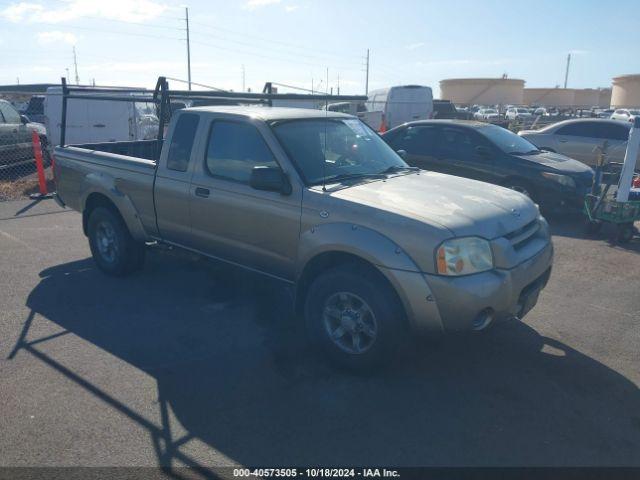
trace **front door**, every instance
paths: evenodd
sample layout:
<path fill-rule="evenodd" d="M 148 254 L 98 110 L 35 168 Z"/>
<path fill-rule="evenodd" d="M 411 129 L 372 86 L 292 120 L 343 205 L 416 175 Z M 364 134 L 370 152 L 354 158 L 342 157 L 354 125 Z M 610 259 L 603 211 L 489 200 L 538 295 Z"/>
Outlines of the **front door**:
<path fill-rule="evenodd" d="M 395 138 L 390 143 L 394 150 L 404 150 L 406 153 L 406 161 L 409 165 L 417 167 L 421 169 L 448 173 L 446 170 L 446 165 L 439 163 L 436 155 L 437 145 L 437 128 L 429 125 L 417 125 L 408 127 L 397 133 Z"/>
<path fill-rule="evenodd" d="M 478 134 L 470 129 L 446 126 L 439 129 L 438 161 L 446 166 L 446 173 L 462 177 L 488 182 L 495 181 L 496 176 L 493 172 L 493 160 L 492 155 L 493 147 Z"/>
<path fill-rule="evenodd" d="M 289 280 L 293 280 L 299 235 L 302 191 L 295 184 L 291 195 L 253 189 L 248 183 L 252 169 L 257 166 L 277 167 L 279 163 L 256 124 L 243 120 L 214 119 L 209 128 L 203 158 L 198 160 L 190 189 L 192 236 L 197 249 L 211 255 L 246 267 Z"/>
<path fill-rule="evenodd" d="M 558 148 L 558 152 L 591 166 L 595 165 L 598 153 L 598 149 L 603 146 L 605 139 L 599 138 L 598 134 L 599 126 L 597 122 L 586 121 L 572 123 L 559 128 L 556 132 L 556 136 Z"/>

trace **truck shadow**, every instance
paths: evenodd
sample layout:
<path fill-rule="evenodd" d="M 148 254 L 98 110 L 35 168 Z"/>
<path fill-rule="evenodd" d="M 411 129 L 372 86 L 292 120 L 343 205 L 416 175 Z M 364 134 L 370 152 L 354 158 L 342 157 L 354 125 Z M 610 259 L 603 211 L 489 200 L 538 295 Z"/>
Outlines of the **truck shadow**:
<path fill-rule="evenodd" d="M 303 333 L 292 315 L 286 288 L 188 255 L 159 251 L 150 255 L 146 270 L 135 276 L 119 280 L 100 275 L 89 259 L 53 267 L 41 272 L 41 281 L 26 300 L 32 314 L 14 351 L 25 350 L 150 431 L 159 464 L 168 468 L 176 465 L 207 466 L 189 456 L 189 442 L 198 439 L 237 463 L 249 465 L 640 465 L 640 392 L 635 384 L 616 372 L 564 344 L 541 336 L 524 323 L 506 323 L 480 336 L 454 338 L 437 344 L 409 345 L 389 368 L 361 377 L 329 369 L 308 350 Z M 37 340 L 25 340 L 35 312 L 156 379 L 162 420 L 160 425 L 141 418 L 136 412 L 43 352 Z M 174 439 L 168 421 L 170 410 L 189 434 Z"/>

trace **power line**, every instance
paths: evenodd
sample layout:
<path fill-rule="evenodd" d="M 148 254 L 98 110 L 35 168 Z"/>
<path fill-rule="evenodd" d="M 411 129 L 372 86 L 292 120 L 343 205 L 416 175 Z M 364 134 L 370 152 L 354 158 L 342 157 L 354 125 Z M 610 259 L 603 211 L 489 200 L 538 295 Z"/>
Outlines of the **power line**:
<path fill-rule="evenodd" d="M 217 26 L 216 25 L 215 30 L 225 31 L 245 38 L 253 38 L 262 42 L 273 43 L 285 46 L 288 48 L 296 50 L 303 50 L 306 54 L 310 51 L 314 51 L 318 54 L 325 56 L 337 58 L 351 59 L 362 58 L 358 55 L 337 55 L 333 52 L 297 44 L 270 39 L 260 36 L 258 36 L 248 33 L 230 29 L 225 27 Z M 192 23 L 203 26 L 211 30 L 215 29 L 211 25 L 200 22 L 192 21 Z"/>
<path fill-rule="evenodd" d="M 203 32 L 193 31 L 198 35 L 214 38 L 219 40 L 244 46 L 252 48 L 257 48 L 255 43 L 251 43 L 243 41 L 232 39 L 217 35 Z M 280 55 L 292 57 L 297 61 L 302 56 L 309 58 L 318 58 L 319 63 L 323 64 L 327 63 L 327 60 L 311 54 L 307 53 L 279 51 L 281 52 L 275 52 Z M 332 66 L 337 67 L 351 68 L 351 64 L 347 67 L 345 67 L 346 63 L 331 61 Z M 265 51 L 262 47 L 260 51 Z M 333 58 L 339 58 L 338 56 Z"/>
<path fill-rule="evenodd" d="M 217 49 L 229 51 L 242 54 L 249 55 L 262 58 L 269 60 L 283 61 L 289 63 L 294 62 L 299 64 L 310 65 L 308 66 L 318 67 L 322 65 L 321 63 L 312 63 L 303 61 L 298 59 L 294 60 L 287 58 L 279 57 L 272 55 L 266 55 L 249 51 L 225 47 L 218 44 L 214 44 L 193 40 L 190 42 L 201 45 L 212 47 Z M 350 67 L 346 67 L 342 70 L 356 70 Z"/>

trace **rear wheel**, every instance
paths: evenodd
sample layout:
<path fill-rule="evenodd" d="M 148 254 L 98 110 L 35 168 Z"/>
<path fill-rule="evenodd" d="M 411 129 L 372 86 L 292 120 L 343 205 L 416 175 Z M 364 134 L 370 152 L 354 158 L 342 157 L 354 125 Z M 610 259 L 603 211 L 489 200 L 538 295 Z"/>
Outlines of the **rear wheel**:
<path fill-rule="evenodd" d="M 310 338 L 333 363 L 350 369 L 363 370 L 388 362 L 393 357 L 403 331 L 403 312 L 394 293 L 388 284 L 374 272 L 353 265 L 335 268 L 320 275 L 310 286 L 305 303 L 305 317 Z"/>
<path fill-rule="evenodd" d="M 98 207 L 91 212 L 88 222 L 88 232 L 90 248 L 95 262 L 101 271 L 111 276 L 123 276 L 141 268 L 144 262 L 145 250 L 145 243 L 138 242 L 133 239 L 120 215 L 110 208 Z"/>

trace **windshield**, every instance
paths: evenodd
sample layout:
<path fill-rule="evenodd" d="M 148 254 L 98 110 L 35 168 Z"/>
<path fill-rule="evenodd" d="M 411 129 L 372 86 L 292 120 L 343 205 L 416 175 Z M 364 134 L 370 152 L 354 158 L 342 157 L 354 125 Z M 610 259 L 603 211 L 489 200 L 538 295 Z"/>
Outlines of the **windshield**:
<path fill-rule="evenodd" d="M 527 140 L 504 128 L 493 125 L 488 125 L 478 129 L 478 132 L 485 136 L 501 150 L 504 152 L 514 154 L 522 154 L 534 152 L 539 152 L 536 146 Z"/>
<path fill-rule="evenodd" d="M 376 133 L 358 119 L 329 119 L 294 120 L 275 122 L 272 125 L 274 132 L 291 159 L 297 166 L 307 184 L 314 185 L 341 179 L 381 175 L 399 169 L 410 168 Z"/>
<path fill-rule="evenodd" d="M 631 110 L 629 111 L 631 115 L 640 115 L 640 110 Z"/>
<path fill-rule="evenodd" d="M 521 108 L 516 110 L 518 111 L 516 112 L 521 113 L 529 113 L 529 111 L 527 109 Z"/>
<path fill-rule="evenodd" d="M 485 112 L 484 113 L 488 114 L 497 113 L 497 111 L 493 109 L 487 109 L 483 111 Z"/>

